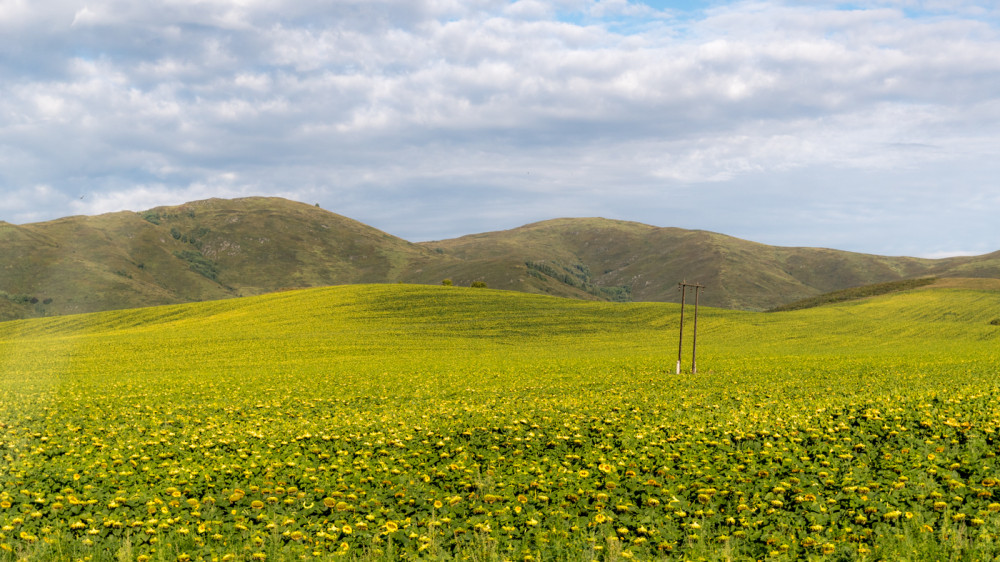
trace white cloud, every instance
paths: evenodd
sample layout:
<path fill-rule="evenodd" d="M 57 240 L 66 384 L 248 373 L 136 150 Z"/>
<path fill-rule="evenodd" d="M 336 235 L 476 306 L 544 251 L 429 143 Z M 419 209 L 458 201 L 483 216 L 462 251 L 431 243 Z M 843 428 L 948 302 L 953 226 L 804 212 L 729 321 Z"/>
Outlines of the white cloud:
<path fill-rule="evenodd" d="M 393 217 L 382 229 L 402 235 L 443 237 L 464 232 L 429 232 L 425 224 L 447 224 L 441 216 L 415 217 L 383 211 L 388 191 L 406 208 L 423 197 L 451 197 L 465 204 L 449 211 L 487 217 L 483 201 L 491 201 L 491 216 L 548 209 L 552 217 L 578 209 L 665 224 L 677 216 L 666 212 L 711 193 L 743 201 L 726 215 L 734 225 L 748 204 L 795 214 L 791 199 L 832 226 L 848 224 L 836 191 L 786 179 L 836 175 L 875 194 L 858 204 L 881 206 L 893 228 L 923 229 L 906 215 L 926 214 L 902 197 L 879 197 L 875 178 L 910 177 L 918 169 L 927 182 L 891 188 L 916 200 L 954 179 L 953 167 L 962 166 L 966 193 L 992 189 L 993 155 L 1000 139 L 1000 59 L 984 55 L 1000 51 L 997 11 L 989 3 L 885 1 L 852 11 L 817 2 L 731 2 L 679 21 L 642 3 L 619 0 L 340 0 L 328 3 L 227 0 L 138 3 L 113 0 L 27 2 L 0 0 L 0 192 L 21 194 L 25 205 L 0 207 L 0 220 L 151 206 L 211 195 L 284 194 L 307 197 L 354 218 Z M 691 227 L 710 228 L 711 215 L 690 206 Z M 956 228 L 950 247 L 967 247 L 968 228 Z M 33 197 L 25 186 L 46 186 L 59 196 Z"/>
<path fill-rule="evenodd" d="M 27 187 L 23 187 L 4 191 L 4 197 L 0 197 L 0 220 L 17 223 L 32 222 L 49 218 L 45 209 L 54 200 L 65 199 L 65 195 L 49 185 L 40 184 Z"/>

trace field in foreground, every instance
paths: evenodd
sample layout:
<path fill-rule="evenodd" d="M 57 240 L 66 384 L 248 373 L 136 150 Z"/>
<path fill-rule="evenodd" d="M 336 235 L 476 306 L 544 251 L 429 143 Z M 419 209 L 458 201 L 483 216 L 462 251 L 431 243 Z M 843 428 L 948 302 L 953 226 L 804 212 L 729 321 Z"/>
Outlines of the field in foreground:
<path fill-rule="evenodd" d="M 393 559 L 408 557 L 479 560 L 668 558 L 709 559 L 992 559 L 1000 554 L 1000 476 L 997 465 L 1000 400 L 1000 292 L 952 282 L 953 288 L 933 288 L 808 310 L 768 314 L 702 308 L 699 320 L 699 374 L 675 376 L 677 305 L 589 303 L 490 290 L 392 285 L 334 287 L 207 303 L 0 323 L 0 559 L 182 560 Z"/>

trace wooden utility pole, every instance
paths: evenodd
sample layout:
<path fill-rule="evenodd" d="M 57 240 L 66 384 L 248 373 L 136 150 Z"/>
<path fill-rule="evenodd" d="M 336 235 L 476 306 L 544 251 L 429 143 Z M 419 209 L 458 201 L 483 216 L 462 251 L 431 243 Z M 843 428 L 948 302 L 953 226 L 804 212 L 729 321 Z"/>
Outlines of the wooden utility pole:
<path fill-rule="evenodd" d="M 699 291 L 705 287 L 696 283 L 687 283 L 686 280 L 678 284 L 682 294 L 678 350 L 678 358 L 676 366 L 676 374 L 680 374 L 681 370 L 682 351 L 683 343 L 684 313 L 686 292 L 686 287 L 693 287 L 695 294 L 695 305 L 694 328 L 692 355 L 692 374 L 696 373 L 697 318 L 698 320 Z"/>
<path fill-rule="evenodd" d="M 675 374 L 679 375 L 681 371 L 682 350 L 683 340 L 684 316 L 685 297 L 687 284 L 686 281 L 679 284 L 679 288 L 682 294 L 681 299 L 681 306 L 678 349 L 678 357 L 676 365 L 676 370 Z"/>

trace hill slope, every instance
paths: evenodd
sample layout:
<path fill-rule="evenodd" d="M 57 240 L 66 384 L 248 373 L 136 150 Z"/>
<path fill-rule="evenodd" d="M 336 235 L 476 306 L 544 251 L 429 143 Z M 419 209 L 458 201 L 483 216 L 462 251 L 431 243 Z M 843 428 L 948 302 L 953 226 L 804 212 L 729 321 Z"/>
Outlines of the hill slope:
<path fill-rule="evenodd" d="M 90 217 L 77 216 L 28 225 L 0 224 L 0 320 L 207 300 L 259 294 L 289 288 L 342 284 L 402 282 L 439 285 L 446 277 L 463 286 L 483 280 L 489 287 L 591 300 L 678 301 L 677 283 L 684 279 L 706 284 L 701 303 L 724 308 L 762 310 L 839 289 L 919 277 L 1000 277 L 1000 252 L 983 256 L 937 260 L 878 256 L 824 249 L 774 247 L 713 233 L 602 219 L 555 219 L 506 231 L 469 235 L 457 239 L 414 244 L 321 208 L 277 198 L 246 198 L 231 200 L 211 199 L 137 213 L 123 212 Z"/>
<path fill-rule="evenodd" d="M 0 288 L 9 298 L 0 299 L 0 319 L 83 312 L 205 300 L 264 293 L 284 288 L 383 281 L 394 278 L 411 262 L 431 255 L 430 251 L 347 218 L 309 205 L 275 198 L 250 198 L 231 200 L 210 199 L 173 207 L 160 207 L 141 213 L 123 212 L 90 217 L 72 217 L 24 226 L 0 225 L 0 243 L 4 248 L 0 272 Z"/>
<path fill-rule="evenodd" d="M 657 227 L 631 222 L 593 219 L 560 219 L 541 222 L 506 231 L 479 234 L 422 244 L 459 258 L 467 272 L 462 279 L 471 280 L 477 271 L 494 287 L 571 296 L 581 293 L 592 298 L 613 298 L 624 293 L 635 301 L 679 302 L 678 282 L 685 279 L 706 285 L 702 302 L 712 306 L 739 309 L 760 310 L 845 288 L 927 276 L 952 277 L 1000 277 L 1000 254 L 935 260 L 904 257 L 889 257 L 818 248 L 776 247 L 709 232 Z"/>
<path fill-rule="evenodd" d="M 0 357 L 7 366 L 26 360 L 26 350 L 34 349 L 38 357 L 27 361 L 25 368 L 48 372 L 45 361 L 74 361 L 68 369 L 85 368 L 87 354 L 101 355 L 128 375 L 223 370 L 237 374 L 255 366 L 283 372 L 341 372 L 337 364 L 356 361 L 373 373 L 404 365 L 418 370 L 429 364 L 451 364 L 460 356 L 473 361 L 539 363 L 541 355 L 577 359 L 585 365 L 600 356 L 649 360 L 671 373 L 675 354 L 680 307 L 671 303 L 600 303 L 488 289 L 386 284 L 367 284 L 295 290 L 243 298 L 14 321 L 0 324 Z M 949 359 L 995 358 L 1000 348 L 982 344 L 1000 337 L 1000 280 L 955 279 L 875 297 L 777 313 L 750 312 L 704 307 L 699 322 L 699 346 L 706 368 L 742 373 L 751 357 L 786 356 L 798 362 L 806 357 L 862 358 L 912 356 L 937 356 L 955 345 L 967 350 Z M 108 349 L 143 355 L 144 360 L 121 364 Z M 56 357 L 61 349 L 69 353 L 63 360 Z"/>

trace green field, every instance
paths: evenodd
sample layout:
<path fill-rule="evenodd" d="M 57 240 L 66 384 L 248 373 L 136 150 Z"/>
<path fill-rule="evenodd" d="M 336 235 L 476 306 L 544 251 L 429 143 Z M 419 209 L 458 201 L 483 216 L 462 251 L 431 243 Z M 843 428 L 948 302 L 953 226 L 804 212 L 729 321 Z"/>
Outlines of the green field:
<path fill-rule="evenodd" d="M 482 289 L 399 285 L 343 286 L 213 302 L 0 323 L 0 560 L 142 560 L 431 559 L 514 560 L 646 559 L 981 560 L 1000 556 L 1000 441 L 1000 325 L 1000 293 L 992 284 L 949 281 L 950 287 L 936 286 L 805 310 L 767 314 L 701 308 L 697 375 L 675 375 L 679 306 L 659 303 L 594 303 Z"/>

